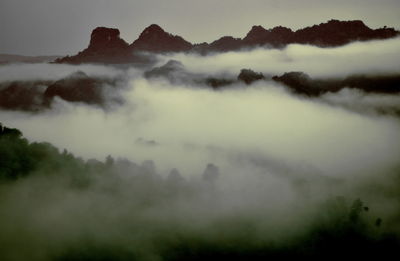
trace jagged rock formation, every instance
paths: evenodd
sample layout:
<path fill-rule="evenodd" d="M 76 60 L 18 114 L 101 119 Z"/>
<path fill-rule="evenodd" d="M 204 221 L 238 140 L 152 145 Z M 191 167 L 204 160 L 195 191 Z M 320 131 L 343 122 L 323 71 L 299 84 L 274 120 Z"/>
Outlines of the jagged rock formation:
<path fill-rule="evenodd" d="M 142 51 L 156 53 L 181 52 L 193 52 L 203 54 L 218 52 L 225 52 L 258 47 L 281 48 L 293 43 L 315 45 L 321 47 L 329 47 L 340 46 L 355 41 L 364 41 L 376 39 L 386 39 L 398 36 L 399 32 L 392 28 L 371 29 L 360 20 L 348 21 L 330 20 L 330 21 L 295 31 L 285 27 L 279 26 L 270 29 L 266 29 L 261 26 L 253 26 L 247 35 L 242 39 L 229 36 L 225 36 L 211 43 L 192 44 L 181 37 L 165 32 L 159 25 L 153 24 L 148 27 L 140 34 L 139 38 L 130 45 L 119 37 L 119 30 L 110 28 L 100 27 L 95 29 L 92 33 L 90 43 L 88 48 L 74 56 L 61 58 L 56 60 L 57 63 L 146 63 L 150 62 L 145 56 L 141 55 Z"/>
<path fill-rule="evenodd" d="M 371 75 L 355 75 L 349 76 L 343 79 L 314 79 L 305 73 L 301 72 L 289 72 L 279 76 L 272 77 L 273 81 L 279 82 L 287 86 L 293 93 L 309 96 L 318 96 L 330 92 L 337 92 L 345 88 L 358 89 L 370 93 L 382 93 L 391 94 L 400 93 L 400 75 L 381 75 L 377 76 Z"/>
<path fill-rule="evenodd" d="M 294 43 L 294 33 L 291 29 L 284 27 L 280 26 L 269 30 L 266 29 L 261 26 L 253 26 L 250 31 L 242 41 L 242 45 L 246 47 L 271 46 L 269 47 L 282 47 L 290 43 Z"/>
<path fill-rule="evenodd" d="M 49 108 L 56 97 L 68 102 L 78 102 L 101 107 L 107 109 L 110 105 L 121 104 L 124 100 L 119 96 L 118 87 L 123 84 L 124 78 L 92 77 L 83 72 L 78 71 L 56 81 L 52 80 L 15 81 L 9 82 L 0 82 L 0 109 L 37 112 Z"/>
<path fill-rule="evenodd" d="M 148 27 L 140 34 L 139 38 L 132 43 L 129 48 L 130 50 L 135 51 L 161 52 L 178 52 L 187 51 L 192 48 L 192 44 L 181 37 L 173 35 L 164 31 L 161 27 L 155 24 L 153 24 Z"/>
<path fill-rule="evenodd" d="M 91 39 L 88 49 L 85 51 L 95 53 L 107 51 L 106 52 L 120 51 L 121 50 L 127 49 L 128 45 L 125 41 L 120 38 L 120 33 L 118 29 L 114 29 L 102 27 L 98 27 L 92 32 Z"/>
<path fill-rule="evenodd" d="M 215 41 L 208 45 L 204 45 L 206 51 L 221 52 L 233 51 L 241 48 L 242 46 L 242 40 L 239 38 L 234 38 L 230 36 L 225 36 Z"/>
<path fill-rule="evenodd" d="M 135 61 L 137 58 L 132 55 L 129 51 L 129 44 L 120 38 L 120 33 L 118 29 L 101 27 L 98 27 L 92 31 L 91 37 L 89 45 L 86 49 L 74 56 L 70 57 L 69 56 L 58 59 L 54 62 L 59 63 L 69 63 L 73 64 L 86 63 L 127 63 L 131 61 Z"/>
<path fill-rule="evenodd" d="M 51 81 L 39 81 L 22 81 L 4 82 L 0 83 L 0 109 L 12 110 L 33 111 L 37 111 L 43 108 L 43 96 L 44 92 L 49 84 L 51 84 Z"/>
<path fill-rule="evenodd" d="M 54 97 L 59 97 L 65 101 L 74 102 L 83 102 L 89 104 L 104 104 L 105 100 L 101 92 L 101 86 L 102 82 L 94 78 L 89 77 L 85 72 L 78 71 L 63 79 L 57 81 L 48 86 L 48 87 L 44 93 L 44 100 L 46 105 L 49 106 Z"/>
<path fill-rule="evenodd" d="M 148 79 L 164 79 L 168 81 L 173 84 L 191 84 L 201 86 L 205 85 L 216 89 L 230 85 L 236 82 L 236 79 L 222 76 L 209 76 L 199 73 L 192 73 L 186 70 L 184 66 L 181 62 L 174 60 L 170 60 L 162 66 L 155 67 L 149 70 L 144 72 L 144 77 Z"/>
<path fill-rule="evenodd" d="M 292 42 L 303 44 L 311 44 L 319 46 L 339 46 L 355 41 L 364 41 L 374 39 L 387 39 L 400 34 L 392 28 L 382 28 L 375 30 L 373 30 L 368 27 L 360 20 L 348 21 L 331 20 L 328 22 L 298 30 L 294 34 L 294 41 Z"/>

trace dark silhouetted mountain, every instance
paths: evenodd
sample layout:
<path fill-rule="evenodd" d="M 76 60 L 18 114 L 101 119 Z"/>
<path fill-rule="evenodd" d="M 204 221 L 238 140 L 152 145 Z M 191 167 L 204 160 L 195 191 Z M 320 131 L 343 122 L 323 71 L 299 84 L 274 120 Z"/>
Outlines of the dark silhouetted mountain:
<path fill-rule="evenodd" d="M 144 51 L 161 53 L 168 52 L 181 52 L 190 50 L 192 48 L 192 44 L 181 37 L 173 35 L 164 31 L 161 27 L 155 24 L 152 24 L 143 31 L 140 35 L 138 39 L 133 42 L 130 46 L 130 50 L 135 51 Z"/>
<path fill-rule="evenodd" d="M 242 41 L 243 41 L 242 45 L 245 47 L 270 46 L 271 47 L 282 47 L 290 43 L 293 43 L 293 31 L 288 28 L 279 26 L 272 29 L 267 30 L 261 26 L 253 26 L 252 28 L 246 36 Z"/>
<path fill-rule="evenodd" d="M 43 95 L 48 85 L 50 85 L 52 81 L 13 81 L 11 82 L 4 82 L 0 83 L 0 108 L 5 109 L 14 110 L 33 111 L 37 111 L 43 108 Z"/>
<path fill-rule="evenodd" d="M 268 30 L 267 30 L 263 27 L 259 25 L 258 26 L 254 25 L 243 40 L 249 43 L 263 43 L 267 41 L 268 40 L 269 32 Z"/>
<path fill-rule="evenodd" d="M 239 50 L 259 47 L 276 48 L 282 48 L 289 44 L 308 44 L 323 47 L 332 47 L 344 45 L 356 41 L 362 41 L 393 38 L 400 34 L 393 28 L 370 29 L 360 20 L 348 21 L 330 20 L 330 21 L 295 31 L 285 27 L 279 26 L 270 29 L 266 29 L 261 26 L 253 26 L 243 39 L 229 36 L 225 36 L 211 43 L 192 44 L 181 37 L 165 32 L 160 26 L 153 24 L 148 27 L 140 34 L 139 38 L 129 45 L 119 37 L 119 30 L 110 28 L 100 27 L 95 29 L 92 33 L 90 43 L 88 48 L 74 56 L 57 59 L 55 62 L 60 63 L 104 63 L 119 64 L 128 63 L 143 64 L 152 62 L 151 58 L 142 55 L 143 51 L 152 53 L 191 52 L 203 54 L 219 52 L 235 51 Z"/>
<path fill-rule="evenodd" d="M 105 106 L 108 101 L 106 96 L 104 88 L 113 87 L 111 86 L 117 85 L 117 81 L 110 79 L 89 77 L 86 73 L 79 71 L 72 74 L 65 78 L 59 80 L 49 85 L 44 94 L 44 101 L 45 105 L 49 106 L 53 98 L 57 96 L 66 101 L 71 102 L 82 102 L 88 104 L 96 105 Z"/>
<path fill-rule="evenodd" d="M 279 76 L 275 76 L 272 78 L 274 81 L 282 83 L 291 89 L 291 91 L 298 94 L 309 96 L 318 96 L 330 92 L 337 92 L 345 88 L 351 88 L 361 90 L 365 92 L 372 93 L 391 94 L 400 93 L 400 75 L 381 75 L 377 76 L 373 75 L 354 75 L 341 79 L 314 79 L 302 72 L 290 72 Z"/>
<path fill-rule="evenodd" d="M 206 85 L 215 89 L 227 86 L 232 84 L 236 82 L 236 78 L 230 78 L 222 75 L 216 76 L 209 76 L 199 73 L 194 73 L 187 71 L 183 64 L 181 62 L 174 60 L 170 60 L 162 66 L 158 66 L 144 72 L 144 77 L 148 79 L 164 79 L 168 81 L 173 84 L 191 84 L 195 85 L 202 86 Z"/>
<path fill-rule="evenodd" d="M 308 44 L 323 47 L 332 47 L 344 45 L 356 41 L 364 41 L 378 39 L 386 39 L 398 36 L 399 32 L 392 28 L 382 28 L 374 30 L 368 27 L 361 21 L 348 21 L 330 20 L 330 21 L 295 31 L 295 32 L 288 28 L 280 26 L 275 27 L 271 29 L 266 29 L 260 25 L 251 27 L 251 29 L 243 39 L 226 36 L 210 44 L 195 45 L 193 51 L 203 53 L 232 51 L 257 47 L 282 48 L 289 44 Z"/>
<path fill-rule="evenodd" d="M 251 84 L 256 81 L 265 79 L 264 75 L 261 73 L 257 73 L 249 69 L 242 69 L 239 75 L 238 76 L 238 80 L 243 82 L 247 84 L 247 85 Z"/>
<path fill-rule="evenodd" d="M 385 39 L 397 36 L 400 33 L 392 28 L 384 28 L 373 30 L 366 26 L 363 22 L 358 20 L 352 21 L 348 21 L 330 20 L 330 21 L 295 31 L 295 32 L 288 28 L 279 26 L 269 30 L 265 29 L 261 26 L 253 26 L 253 27 L 243 40 L 243 46 L 248 47 L 261 46 L 282 47 L 290 43 L 309 44 L 324 47 L 330 47 L 343 45 L 355 41 L 363 41 L 375 39 Z"/>
<path fill-rule="evenodd" d="M 220 39 L 215 41 L 208 45 L 207 46 L 205 49 L 208 51 L 220 52 L 224 52 L 231 51 L 241 49 L 243 44 L 241 39 L 239 38 L 234 38 L 230 36 L 226 36 L 221 38 Z"/>
<path fill-rule="evenodd" d="M 82 72 L 78 71 L 68 76 L 55 81 L 51 80 L 18 81 L 4 82 L 0 82 L 0 109 L 37 112 L 50 107 L 55 97 L 57 97 L 65 101 L 72 102 L 79 102 L 97 106 L 107 109 L 109 105 L 120 104 L 124 101 L 119 95 L 118 88 L 123 85 L 123 77 L 119 78 L 95 77 L 89 76 Z"/>
<path fill-rule="evenodd" d="M 90 104 L 102 104 L 104 101 L 103 96 L 99 90 L 98 83 L 96 79 L 90 77 L 83 72 L 79 71 L 63 79 L 57 81 L 50 85 L 46 90 L 44 94 L 46 102 L 50 103 L 53 98 L 57 96 L 67 101 L 76 102 L 84 102 Z"/>
<path fill-rule="evenodd" d="M 86 49 L 74 56 L 61 58 L 54 61 L 57 63 L 70 63 L 74 64 L 87 63 L 127 63 L 132 62 L 137 60 L 138 58 L 131 54 L 129 48 L 129 44 L 120 38 L 120 33 L 118 29 L 108 28 L 102 27 L 98 27 L 92 31 L 91 37 L 89 45 Z"/>
<path fill-rule="evenodd" d="M 255 46 L 263 46 L 282 47 L 290 43 L 309 44 L 324 47 L 340 46 L 355 41 L 363 41 L 377 39 L 385 39 L 394 37 L 400 34 L 392 28 L 383 28 L 374 30 L 366 26 L 363 22 L 358 20 L 352 21 L 348 21 L 330 20 L 330 21 L 302 29 L 293 32 L 291 29 L 279 26 L 269 30 L 267 30 L 260 26 L 254 26 L 243 40 L 244 46 L 248 47 Z"/>
<path fill-rule="evenodd" d="M 309 27 L 296 31 L 294 35 L 294 43 L 309 44 L 320 46 L 339 46 L 355 41 L 362 41 L 376 39 L 385 39 L 397 36 L 399 33 L 392 28 L 384 28 L 373 30 L 368 27 L 360 20 L 348 21 L 331 20 L 326 23 Z"/>
<path fill-rule="evenodd" d="M 122 50 L 127 48 L 128 44 L 123 40 L 119 37 L 120 33 L 118 29 L 114 29 L 102 27 L 97 27 L 92 33 L 90 42 L 89 46 L 87 50 L 89 52 L 95 53 L 102 52 L 111 52 L 115 50 Z"/>
<path fill-rule="evenodd" d="M 348 77 L 343 81 L 342 85 L 351 88 L 360 89 L 366 92 L 381 93 L 391 94 L 400 93 L 400 75 L 376 75 L 378 76 L 372 75 L 354 75 Z"/>
<path fill-rule="evenodd" d="M 274 81 L 282 83 L 291 89 L 293 92 L 310 96 L 315 96 L 320 94 L 323 92 L 321 88 L 317 82 L 313 81 L 309 75 L 305 73 L 301 72 L 289 72 L 279 76 L 275 76 L 272 78 Z"/>

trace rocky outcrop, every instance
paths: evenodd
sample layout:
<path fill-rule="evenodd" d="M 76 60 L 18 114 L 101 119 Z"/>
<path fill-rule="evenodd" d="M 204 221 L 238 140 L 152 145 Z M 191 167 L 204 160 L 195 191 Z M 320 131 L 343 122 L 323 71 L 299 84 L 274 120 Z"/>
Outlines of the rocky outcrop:
<path fill-rule="evenodd" d="M 76 102 L 88 104 L 107 109 L 115 105 L 121 104 L 123 100 L 118 91 L 120 86 L 124 85 L 124 81 L 123 77 L 100 77 L 90 76 L 83 72 L 79 71 L 57 80 L 43 80 L 0 82 L 0 109 L 9 110 L 15 110 L 37 112 L 50 108 L 55 98 L 70 102 Z"/>
<path fill-rule="evenodd" d="M 363 41 L 375 39 L 385 39 L 397 36 L 400 33 L 392 28 L 383 28 L 375 30 L 368 27 L 360 20 L 348 21 L 330 20 L 329 22 L 298 30 L 294 34 L 294 43 L 306 44 L 310 44 L 324 47 L 327 46 L 339 46 L 355 41 Z"/>
<path fill-rule="evenodd" d="M 278 47 L 282 47 L 288 44 L 293 42 L 293 34 L 294 34 L 292 30 L 288 28 L 279 26 L 272 29 L 267 30 L 261 26 L 253 26 L 252 28 L 246 36 L 242 41 L 242 45 L 246 47 L 256 47 L 261 46 Z"/>
<path fill-rule="evenodd" d="M 161 27 L 155 24 L 153 24 L 148 27 L 140 34 L 139 38 L 132 43 L 129 48 L 133 51 L 144 51 L 160 53 L 171 52 L 182 52 L 190 50 L 193 47 L 191 43 L 183 39 L 182 37 L 173 35 L 164 31 Z"/>
<path fill-rule="evenodd" d="M 400 93 L 400 75 L 381 75 L 377 76 L 371 75 L 352 75 L 342 79 L 314 79 L 307 74 L 302 72 L 289 72 L 279 76 L 275 76 L 271 78 L 275 81 L 283 84 L 286 86 L 294 93 L 312 97 L 321 95 L 330 92 L 337 92 L 345 88 L 356 89 L 369 93 L 392 94 Z"/>
<path fill-rule="evenodd" d="M 33 111 L 38 111 L 43 108 L 43 95 L 48 85 L 50 85 L 52 81 L 44 81 L 39 80 L 35 81 L 24 81 L 2 82 L 0 84 L 0 109 L 10 110 Z"/>
<path fill-rule="evenodd" d="M 122 50 L 127 49 L 128 45 L 125 41 L 120 38 L 120 33 L 118 29 L 108 28 L 103 27 L 99 27 L 92 31 L 89 47 L 87 48 L 87 52 L 97 53 L 100 52 L 107 52 L 118 51 Z"/>
<path fill-rule="evenodd" d="M 90 77 L 85 73 L 81 71 L 78 71 L 49 85 L 44 94 L 44 105 L 49 106 L 55 97 L 59 97 L 63 100 L 70 102 L 79 102 L 91 105 L 95 105 L 106 108 L 108 104 L 115 103 L 115 104 L 122 103 L 122 99 L 115 95 L 116 88 L 119 83 L 119 79 Z"/>
<path fill-rule="evenodd" d="M 191 52 L 205 54 L 219 52 L 235 51 L 245 49 L 261 47 L 274 48 L 282 48 L 289 44 L 308 44 L 323 47 L 332 47 L 344 45 L 356 41 L 362 41 L 393 38 L 399 36 L 399 32 L 392 28 L 371 29 L 360 20 L 348 21 L 330 20 L 330 21 L 295 31 L 293 31 L 289 28 L 278 26 L 271 29 L 266 29 L 261 26 L 253 26 L 247 35 L 242 39 L 229 36 L 225 36 L 211 43 L 192 44 L 181 37 L 165 32 L 159 25 L 153 24 L 148 27 L 140 34 L 139 38 L 130 45 L 120 38 L 118 29 L 100 27 L 95 29 L 92 33 L 89 46 L 83 51 L 74 56 L 61 58 L 56 60 L 57 63 L 135 63 L 140 64 L 152 62 L 149 57 L 143 56 L 142 52 L 159 53 L 182 52 Z"/>
<path fill-rule="evenodd" d="M 217 40 L 206 46 L 205 47 L 205 51 L 218 52 L 224 52 L 237 50 L 243 47 L 243 43 L 241 39 L 240 38 L 236 38 L 229 36 L 225 36 Z"/>
<path fill-rule="evenodd" d="M 238 80 L 243 82 L 249 85 L 256 81 L 265 79 L 264 75 L 261 73 L 254 72 L 253 70 L 247 69 L 242 69 L 239 75 L 238 76 Z"/>
<path fill-rule="evenodd" d="M 366 26 L 363 22 L 358 20 L 348 21 L 330 20 L 330 21 L 295 31 L 295 32 L 288 28 L 280 26 L 268 30 L 260 26 L 253 26 L 250 31 L 243 40 L 243 46 L 250 47 L 258 46 L 283 47 L 288 44 L 293 43 L 304 44 L 308 44 L 323 47 L 331 47 L 343 45 L 355 41 L 363 41 L 377 39 L 385 39 L 394 37 L 400 34 L 392 28 L 382 28 L 374 30 Z"/>
<path fill-rule="evenodd" d="M 56 63 L 69 63 L 73 64 L 88 63 L 128 63 L 133 61 L 137 58 L 132 55 L 129 50 L 129 44 L 120 38 L 120 33 L 118 29 L 101 27 L 98 27 L 92 31 L 90 42 L 88 47 L 84 50 L 76 55 L 71 57 L 69 56 L 55 60 Z"/>

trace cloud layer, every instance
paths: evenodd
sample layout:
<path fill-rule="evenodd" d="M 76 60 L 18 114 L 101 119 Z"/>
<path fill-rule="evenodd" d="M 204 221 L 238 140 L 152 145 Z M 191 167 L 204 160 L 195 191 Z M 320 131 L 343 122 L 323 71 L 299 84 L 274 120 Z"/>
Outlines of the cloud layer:
<path fill-rule="evenodd" d="M 282 50 L 260 50 L 201 57 L 191 55 L 160 58 L 160 66 L 173 57 L 185 65 L 183 81 L 171 81 L 166 78 L 145 78 L 143 70 L 100 66 L 28 65 L 0 66 L 0 82 L 19 80 L 59 80 L 79 70 L 94 78 L 105 77 L 124 79 L 124 84 L 116 89 L 124 102 L 110 110 L 55 97 L 49 109 L 34 114 L 21 111 L 0 110 L 0 118 L 3 124 L 20 129 L 30 141 L 50 142 L 61 150 L 65 148 L 83 159 L 103 160 L 110 154 L 116 159 L 114 167 L 109 169 L 99 163 L 99 172 L 91 170 L 92 178 L 86 187 L 71 185 L 70 180 L 76 166 L 87 166 L 78 159 L 72 160 L 64 168 L 54 169 L 46 163 L 29 176 L 12 183 L 0 183 L 0 208 L 5 215 L 0 218 L 2 254 L 11 260 L 23 259 L 40 260 L 71 260 L 105 258 L 119 260 L 136 257 L 141 260 L 172 260 L 179 254 L 182 259 L 193 253 L 204 256 L 210 250 L 215 255 L 234 250 L 225 247 L 230 245 L 243 255 L 267 249 L 294 248 L 296 239 L 305 244 L 316 236 L 311 233 L 321 227 L 327 230 L 343 226 L 359 229 L 357 224 L 365 224 L 361 234 L 380 239 L 386 233 L 399 235 L 398 213 L 400 209 L 398 187 L 400 145 L 399 94 L 374 94 L 348 89 L 311 98 L 294 95 L 282 84 L 269 80 L 260 80 L 248 85 L 235 79 L 241 68 L 250 68 L 270 76 L 290 71 L 303 71 L 317 78 L 343 77 L 355 74 L 399 74 L 398 39 L 380 42 L 356 43 L 341 48 L 327 49 L 294 45 Z M 231 77 L 234 81 L 229 87 L 214 90 L 190 78 L 206 77 Z"/>
<path fill-rule="evenodd" d="M 399 67 L 399 60 L 400 38 L 382 41 L 358 42 L 349 44 L 343 47 L 333 48 L 320 48 L 313 46 L 298 45 L 296 44 L 290 45 L 283 49 L 260 49 L 251 51 L 233 52 L 201 57 L 194 55 L 177 54 L 163 59 L 173 59 L 181 61 L 190 71 L 195 72 L 213 73 L 220 72 L 228 72 L 236 74 L 243 68 L 250 68 L 257 71 L 274 75 L 280 75 L 286 72 L 295 71 L 303 71 L 316 78 L 343 77 L 353 74 L 363 74 L 398 73 Z"/>

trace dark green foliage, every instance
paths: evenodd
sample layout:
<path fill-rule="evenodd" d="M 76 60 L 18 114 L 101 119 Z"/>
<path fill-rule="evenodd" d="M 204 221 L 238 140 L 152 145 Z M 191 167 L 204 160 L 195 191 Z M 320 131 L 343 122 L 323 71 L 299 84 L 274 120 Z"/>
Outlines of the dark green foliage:
<path fill-rule="evenodd" d="M 38 142 L 30 143 L 22 137 L 22 133 L 18 130 L 4 127 L 0 124 L 0 180 L 4 182 L 5 181 L 15 180 L 29 175 L 40 169 L 40 173 L 44 174 L 67 173 L 72 177 L 78 179 L 82 179 L 87 169 L 89 164 L 80 159 L 75 157 L 66 151 L 60 153 L 58 149 L 53 146 L 49 143 L 36 143 Z M 75 174 L 79 173 L 79 177 Z"/>
<path fill-rule="evenodd" d="M 15 179 L 26 174 L 31 171 L 35 168 L 35 159 L 31 157 L 28 151 L 29 145 L 26 139 L 22 138 L 22 134 L 19 130 L 10 128 L 4 127 L 0 124 L 0 179 Z"/>
<path fill-rule="evenodd" d="M 209 164 L 205 170 L 201 181 L 186 181 L 175 168 L 166 179 L 160 177 L 153 162 L 147 161 L 140 165 L 126 160 L 115 160 L 109 155 L 104 162 L 96 160 L 84 161 L 65 150 L 61 152 L 49 143 L 29 143 L 17 129 L 6 128 L 0 125 L 0 162 L 1 196 L 6 196 L 4 201 L 0 196 L 0 206 L 9 212 L 0 221 L 7 222 L 7 216 L 18 216 L 21 201 L 17 200 L 16 209 L 6 203 L 16 196 L 21 183 L 37 186 L 29 177 L 42 177 L 38 194 L 35 188 L 32 200 L 32 218 L 28 217 L 18 224 L 26 227 L 18 231 L 25 235 L 47 239 L 47 232 L 39 230 L 30 231 L 44 219 L 61 227 L 48 227 L 49 230 L 60 229 L 57 237 L 62 247 L 49 252 L 47 260 L 66 261 L 89 261 L 164 260 L 168 261 L 185 260 L 259 260 L 302 257 L 323 259 L 340 258 L 381 258 L 398 255 L 400 242 L 395 230 L 385 229 L 387 219 L 375 216 L 374 208 L 359 198 L 336 197 L 313 206 L 312 214 L 307 216 L 310 220 L 290 221 L 300 225 L 273 227 L 285 235 L 281 238 L 269 235 L 271 227 L 264 228 L 260 223 L 264 223 L 272 213 L 245 211 L 236 212 L 219 210 L 217 187 L 213 186 L 220 174 L 217 166 Z M 7 236 L 0 237 L 0 258 L 9 245 L 4 246 L 15 233 L 9 230 Z M 72 228 L 80 232 L 68 240 L 70 228 L 67 224 L 63 230 L 64 223 L 77 222 Z M 182 200 L 190 207 L 181 209 L 175 205 Z M 46 210 L 39 220 L 36 208 Z M 62 216 L 51 217 L 62 210 Z M 182 211 L 174 216 L 169 211 Z M 46 194 L 54 185 L 55 191 Z M 217 217 L 208 214 L 217 211 Z M 6 229 L 7 225 L 0 224 L 0 228 Z M 31 248 L 36 250 L 35 239 Z M 68 203 L 72 194 L 73 204 Z M 68 181 L 60 184 L 59 180 Z"/>
<path fill-rule="evenodd" d="M 349 217 L 351 222 L 354 223 L 358 222 L 359 218 L 360 215 L 363 209 L 363 203 L 360 199 L 356 199 L 353 203 L 351 207 Z"/>

